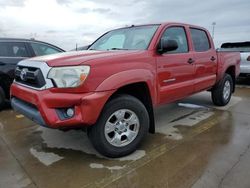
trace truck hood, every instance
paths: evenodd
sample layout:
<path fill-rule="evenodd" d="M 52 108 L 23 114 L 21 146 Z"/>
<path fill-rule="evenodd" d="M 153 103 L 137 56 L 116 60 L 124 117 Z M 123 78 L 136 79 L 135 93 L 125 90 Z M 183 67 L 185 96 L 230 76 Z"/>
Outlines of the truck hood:
<path fill-rule="evenodd" d="M 100 51 L 96 51 L 89 50 L 85 51 L 81 51 L 67 52 L 55 54 L 44 56 L 40 56 L 29 59 L 33 61 L 46 62 L 50 67 L 69 66 L 74 66 L 82 64 L 87 62 L 91 60 L 109 58 L 113 57 L 118 58 L 138 53 L 141 51 L 131 50 L 126 50 Z"/>

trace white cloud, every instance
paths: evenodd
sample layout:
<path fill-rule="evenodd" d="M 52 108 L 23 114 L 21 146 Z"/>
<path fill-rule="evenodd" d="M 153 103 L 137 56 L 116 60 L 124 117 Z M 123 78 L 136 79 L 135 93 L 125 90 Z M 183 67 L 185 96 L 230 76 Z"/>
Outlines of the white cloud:
<path fill-rule="evenodd" d="M 126 25 L 168 21 L 175 21 L 191 23 L 203 26 L 210 30 L 212 28 L 211 23 L 215 21 L 217 23 L 215 31 L 215 41 L 218 46 L 221 42 L 231 41 L 241 41 L 250 40 L 248 35 L 250 31 L 250 23 L 249 10 L 250 4 L 249 0 L 242 0 L 238 1 L 224 0 L 219 1 L 211 0 L 206 2 L 195 0 L 186 1 L 182 0 L 177 0 L 173 1 L 167 0 L 128 0 L 124 1 L 110 0 L 45 0 L 41 1 L 37 0 L 0 0 L 0 35 L 4 36 L 13 37 L 29 38 L 32 37 L 52 43 L 67 50 L 74 48 L 76 43 L 81 46 L 91 43 L 97 37 L 107 30 Z"/>

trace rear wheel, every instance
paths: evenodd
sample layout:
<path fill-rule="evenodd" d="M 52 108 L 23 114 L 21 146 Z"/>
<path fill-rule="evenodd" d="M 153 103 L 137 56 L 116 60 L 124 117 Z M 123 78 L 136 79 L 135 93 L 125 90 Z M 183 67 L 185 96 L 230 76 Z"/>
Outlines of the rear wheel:
<path fill-rule="evenodd" d="M 148 131 L 149 127 L 149 116 L 147 111 L 144 105 L 136 98 L 132 96 L 126 95 L 121 95 L 108 102 L 105 106 L 96 125 L 89 128 L 88 133 L 90 139 L 97 151 L 104 155 L 108 157 L 120 157 L 131 153 L 136 150 L 136 149 Z"/>
<path fill-rule="evenodd" d="M 218 85 L 212 90 L 212 100 L 214 104 L 220 106 L 224 106 L 228 104 L 231 98 L 232 93 L 233 89 L 233 82 L 232 78 L 229 74 L 225 74 L 225 75 Z"/>
<path fill-rule="evenodd" d="M 4 91 L 0 85 L 0 109 L 1 111 L 4 107 L 5 103 L 5 95 Z"/>

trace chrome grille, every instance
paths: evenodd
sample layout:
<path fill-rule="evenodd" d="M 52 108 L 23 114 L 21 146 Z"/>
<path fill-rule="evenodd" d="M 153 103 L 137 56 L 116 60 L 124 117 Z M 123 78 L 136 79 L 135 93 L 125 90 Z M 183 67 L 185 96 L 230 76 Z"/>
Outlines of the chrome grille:
<path fill-rule="evenodd" d="M 15 81 L 19 83 L 27 85 L 32 87 L 39 88 L 43 88 L 41 87 L 45 86 L 46 82 L 40 69 L 39 68 L 29 67 L 21 66 L 17 66 L 16 70 L 15 71 Z"/>

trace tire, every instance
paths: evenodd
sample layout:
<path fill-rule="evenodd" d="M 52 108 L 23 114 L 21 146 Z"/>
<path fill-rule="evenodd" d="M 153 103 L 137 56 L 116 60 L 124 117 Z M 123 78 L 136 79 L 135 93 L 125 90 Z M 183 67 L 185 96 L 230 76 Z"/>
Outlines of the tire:
<path fill-rule="evenodd" d="M 115 98 L 111 100 L 105 105 L 103 110 L 96 124 L 92 126 L 88 129 L 88 136 L 96 150 L 104 156 L 113 158 L 120 157 L 127 155 L 135 151 L 147 133 L 149 129 L 149 116 L 147 110 L 140 100 L 134 97 L 129 95 L 120 95 Z"/>
<path fill-rule="evenodd" d="M 4 91 L 0 85 L 0 110 L 2 110 L 4 108 L 5 104 L 5 95 Z"/>
<path fill-rule="evenodd" d="M 224 106 L 228 104 L 231 98 L 232 93 L 233 89 L 233 82 L 232 78 L 229 74 L 225 74 L 225 75 L 221 81 L 219 83 L 212 91 L 211 96 L 212 94 L 212 100 L 215 105 L 220 106 Z"/>

